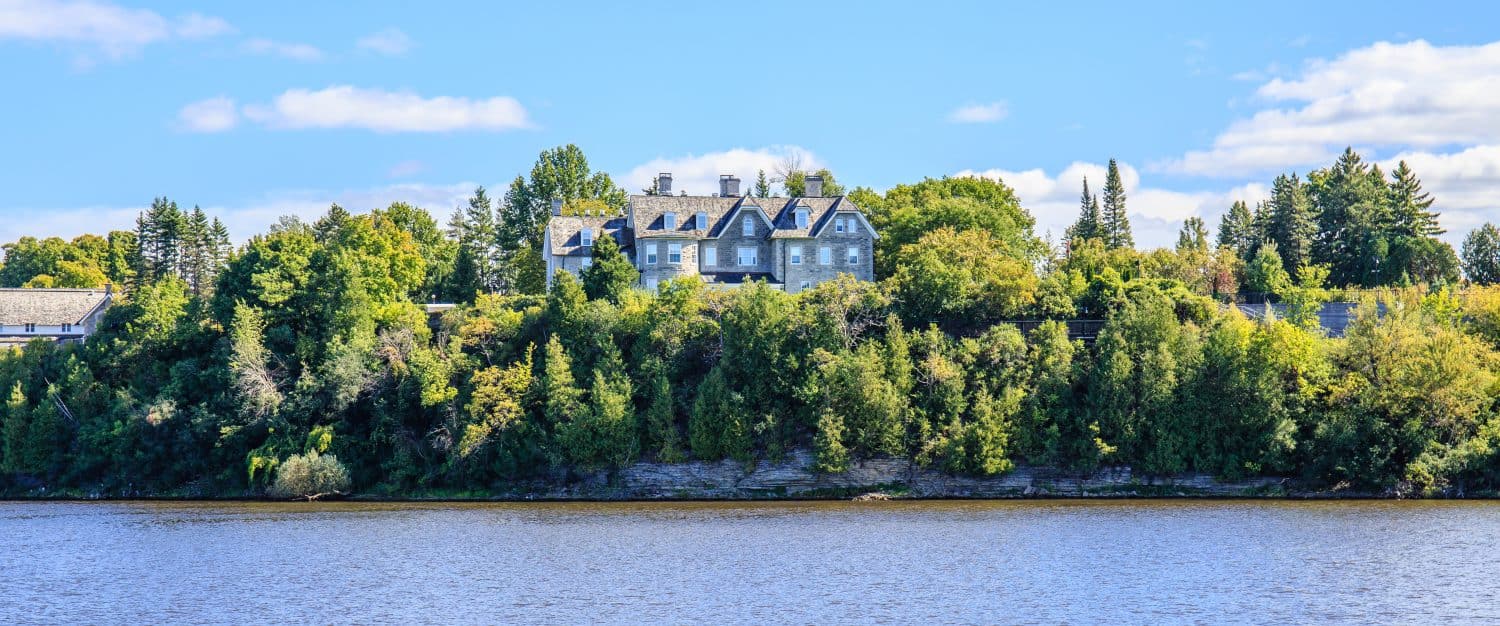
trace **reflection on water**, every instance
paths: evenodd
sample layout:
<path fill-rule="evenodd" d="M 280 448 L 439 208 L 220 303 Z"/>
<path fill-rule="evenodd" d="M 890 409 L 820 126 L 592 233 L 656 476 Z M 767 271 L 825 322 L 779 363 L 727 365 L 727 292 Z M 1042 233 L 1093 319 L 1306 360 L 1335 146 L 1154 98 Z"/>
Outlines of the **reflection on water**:
<path fill-rule="evenodd" d="M 1500 502 L 1035 501 L 991 502 L 510 504 L 0 503 L 0 623 L 329 622 L 796 622 L 1357 622 L 1500 621 Z"/>

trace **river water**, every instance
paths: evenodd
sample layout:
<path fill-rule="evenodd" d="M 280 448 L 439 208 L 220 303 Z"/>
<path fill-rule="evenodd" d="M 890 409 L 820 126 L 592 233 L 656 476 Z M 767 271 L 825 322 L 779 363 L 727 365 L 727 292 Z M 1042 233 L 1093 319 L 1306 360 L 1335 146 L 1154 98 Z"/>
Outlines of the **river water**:
<path fill-rule="evenodd" d="M 0 623 L 660 623 L 1227 623 L 1442 623 L 1500 621 L 1500 502 L 1107 501 L 793 503 L 463 504 L 61 503 L 0 502 Z"/>

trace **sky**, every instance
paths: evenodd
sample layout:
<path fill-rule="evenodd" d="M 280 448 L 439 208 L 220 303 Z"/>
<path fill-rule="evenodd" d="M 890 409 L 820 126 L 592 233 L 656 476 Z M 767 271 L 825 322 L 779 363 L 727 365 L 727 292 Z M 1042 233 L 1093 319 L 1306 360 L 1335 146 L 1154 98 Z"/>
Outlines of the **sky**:
<path fill-rule="evenodd" d="M 1201 216 L 1213 227 L 1234 200 L 1262 200 L 1276 174 L 1326 167 L 1348 145 L 1385 167 L 1406 159 L 1435 197 L 1451 243 L 1500 211 L 1500 4 L 1343 2 L 1170 3 L 808 2 L 717 3 L 273 2 L 237 3 L 46 0 L 0 0 L 0 241 L 130 228 L 137 213 L 159 195 L 218 214 L 241 241 L 287 214 L 315 219 L 331 202 L 362 212 L 400 200 L 423 206 L 441 221 L 479 184 L 499 191 L 550 147 L 571 143 L 633 193 L 659 172 L 671 171 L 676 189 L 711 194 L 721 172 L 749 180 L 790 156 L 831 169 L 841 183 L 882 189 L 931 176 L 993 176 L 1014 187 L 1042 233 L 1057 235 L 1076 217 L 1082 179 L 1098 190 L 1111 157 L 1121 165 L 1138 246 L 1170 245 L 1184 217 Z"/>

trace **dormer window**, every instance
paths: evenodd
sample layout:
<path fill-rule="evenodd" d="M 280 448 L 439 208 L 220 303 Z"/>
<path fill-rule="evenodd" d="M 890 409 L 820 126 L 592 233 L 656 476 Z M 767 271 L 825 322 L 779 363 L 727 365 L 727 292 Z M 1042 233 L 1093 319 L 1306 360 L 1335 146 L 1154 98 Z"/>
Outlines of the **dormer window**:
<path fill-rule="evenodd" d="M 677 222 L 675 213 L 665 213 L 662 218 L 663 220 L 663 228 L 666 230 L 675 230 Z"/>
<path fill-rule="evenodd" d="M 580 242 L 582 247 L 591 247 L 593 243 L 593 234 L 592 229 L 586 228 L 580 231 Z"/>
<path fill-rule="evenodd" d="M 696 214 L 696 228 L 706 230 L 708 227 L 708 213 L 701 211 Z"/>
<path fill-rule="evenodd" d="M 746 213 L 742 219 L 742 235 L 747 237 L 755 235 L 755 227 L 750 214 Z"/>
<path fill-rule="evenodd" d="M 846 218 L 840 217 L 835 219 L 835 232 L 841 233 L 846 232 L 848 229 L 846 225 Z"/>
<path fill-rule="evenodd" d="M 799 229 L 804 229 L 808 227 L 809 213 L 807 209 L 800 208 L 795 211 L 795 226 Z"/>

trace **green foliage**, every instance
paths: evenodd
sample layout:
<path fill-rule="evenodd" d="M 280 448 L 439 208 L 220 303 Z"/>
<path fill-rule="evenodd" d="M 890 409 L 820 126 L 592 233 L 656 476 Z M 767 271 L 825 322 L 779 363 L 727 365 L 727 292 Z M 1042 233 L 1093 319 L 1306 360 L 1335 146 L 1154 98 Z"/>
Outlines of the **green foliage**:
<path fill-rule="evenodd" d="M 859 205 L 868 211 L 872 225 L 881 236 L 876 242 L 875 270 L 878 277 L 894 276 L 900 263 L 896 258 L 900 251 L 927 235 L 945 227 L 957 232 L 984 231 L 997 248 L 992 252 L 1027 262 L 1036 258 L 1042 245 L 1032 232 L 1035 221 L 1021 206 L 1013 190 L 1000 181 L 974 177 L 927 179 L 913 185 L 896 185 L 878 203 L 868 201 Z"/>
<path fill-rule="evenodd" d="M 1103 189 L 1103 201 L 1100 224 L 1102 237 L 1109 248 L 1132 248 L 1134 243 L 1125 203 L 1126 194 L 1116 161 L 1113 158 L 1109 160 L 1105 185 Z"/>
<path fill-rule="evenodd" d="M 1500 282 L 1500 230 L 1490 223 L 1486 223 L 1479 228 L 1472 231 L 1466 236 L 1462 250 L 1464 274 L 1473 282 L 1482 285 L 1490 285 Z"/>
<path fill-rule="evenodd" d="M 1291 278 L 1284 265 L 1276 245 L 1272 243 L 1267 243 L 1261 247 L 1245 270 L 1246 277 L 1245 284 L 1246 288 L 1253 292 L 1278 294 L 1284 292 L 1291 284 Z"/>
<path fill-rule="evenodd" d="M 276 472 L 277 477 L 274 485 L 268 492 L 271 496 L 313 500 L 323 496 L 340 494 L 349 488 L 350 478 L 348 471 L 334 455 L 322 455 L 314 449 L 303 455 L 293 455 L 280 464 Z"/>
<path fill-rule="evenodd" d="M 1023 261 L 1006 254 L 1003 244 L 983 230 L 954 231 L 946 227 L 928 234 L 896 252 L 894 259 L 899 269 L 891 279 L 897 300 L 901 302 L 907 319 L 920 323 L 964 321 L 970 323 L 1020 317 L 1035 303 L 1038 281 L 1030 266 Z"/>
<path fill-rule="evenodd" d="M 606 235 L 599 238 L 592 247 L 592 265 L 582 272 L 582 280 L 585 293 L 592 299 L 605 299 L 615 304 L 619 304 L 623 295 L 635 285 L 640 275 L 630 260 L 620 252 L 619 246 L 614 237 Z"/>

